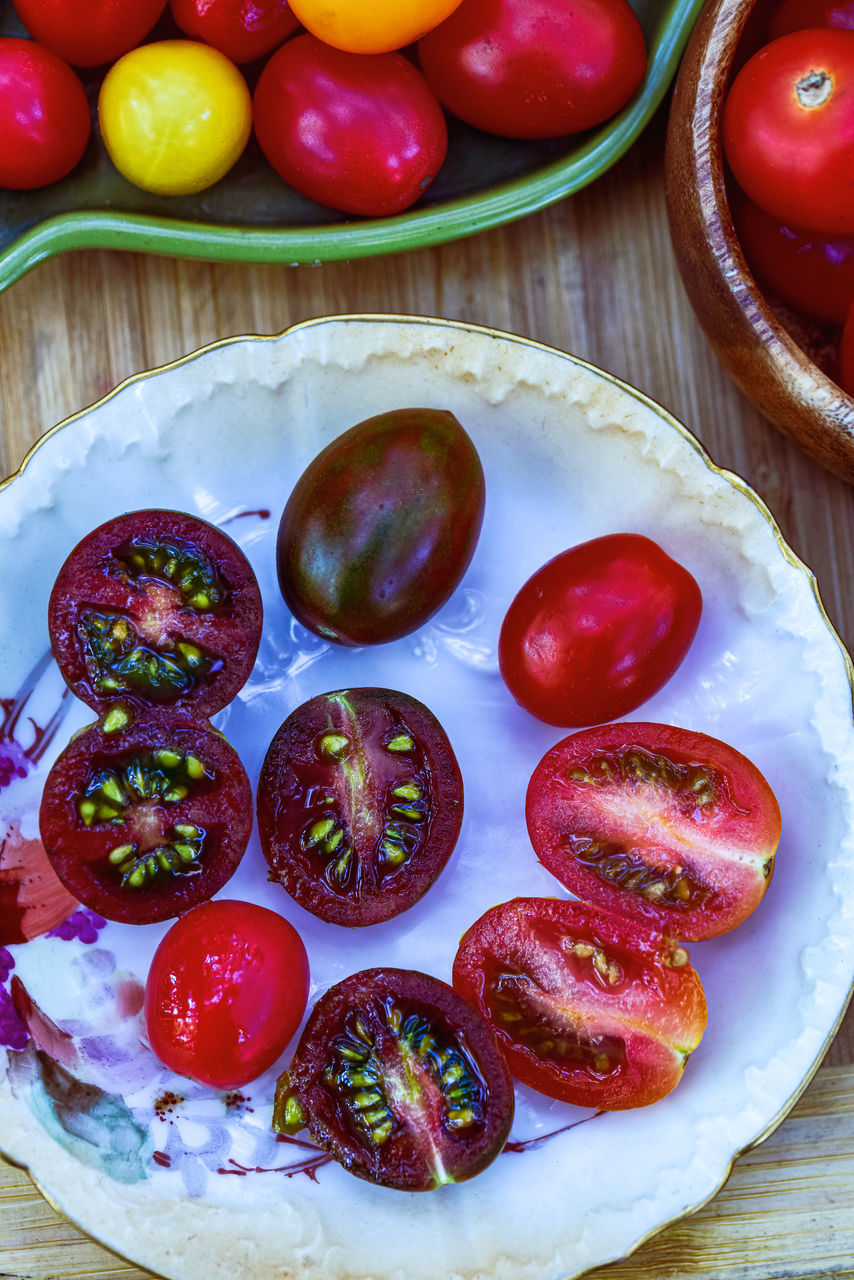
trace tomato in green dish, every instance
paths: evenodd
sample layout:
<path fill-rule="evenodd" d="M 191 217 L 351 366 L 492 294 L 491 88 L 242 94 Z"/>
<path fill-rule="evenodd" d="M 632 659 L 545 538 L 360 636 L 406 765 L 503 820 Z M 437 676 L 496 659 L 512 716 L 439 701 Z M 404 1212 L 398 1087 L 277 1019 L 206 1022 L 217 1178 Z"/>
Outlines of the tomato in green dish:
<path fill-rule="evenodd" d="M 91 134 L 91 113 L 83 84 L 70 66 L 50 50 L 33 41 L 15 37 L 0 37 L 0 187 L 15 190 L 32 190 L 57 182 L 73 170 L 83 157 Z"/>
<path fill-rule="evenodd" d="M 115 60 L 142 42 L 154 26 L 166 6 L 166 0 L 15 0 L 15 10 L 27 30 L 34 38 L 72 65 L 87 68 L 99 67 Z"/>

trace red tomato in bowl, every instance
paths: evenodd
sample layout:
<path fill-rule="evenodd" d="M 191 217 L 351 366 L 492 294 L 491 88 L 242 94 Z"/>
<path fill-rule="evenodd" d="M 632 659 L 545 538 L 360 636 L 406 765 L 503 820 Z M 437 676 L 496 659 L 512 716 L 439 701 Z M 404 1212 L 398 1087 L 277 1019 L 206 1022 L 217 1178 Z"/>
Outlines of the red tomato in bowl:
<path fill-rule="evenodd" d="M 45 186 L 66 176 L 81 161 L 91 134 L 91 112 L 83 85 L 73 70 L 53 52 L 33 41 L 15 37 L 0 38 L 0 188 L 27 190 Z"/>
<path fill-rule="evenodd" d="M 702 606 L 701 591 L 691 574 L 650 539 L 633 533 L 618 533 L 597 538 L 562 552 L 537 571 L 522 587 L 510 605 L 501 627 L 498 649 L 499 666 L 506 685 L 520 705 L 546 723 L 575 728 L 615 719 L 634 709 L 661 688 L 683 660 L 697 630 Z"/>
<path fill-rule="evenodd" d="M 27 31 L 37 40 L 73 66 L 96 67 L 113 61 L 142 42 L 152 29 L 165 8 L 167 0 L 15 0 L 15 8 Z"/>
<path fill-rule="evenodd" d="M 628 0 L 464 0 L 453 14 L 418 42 L 418 59 L 429 84 L 445 107 L 470 125 L 505 137 L 548 138 L 588 129 L 611 117 L 627 103 L 641 83 L 646 69 L 646 49 L 642 28 Z"/>
<path fill-rule="evenodd" d="M 767 42 L 791 32 L 808 28 L 827 27 L 854 28 L 854 0 L 782 0 L 782 3 L 776 4 L 769 20 Z"/>
<path fill-rule="evenodd" d="M 619 1110 L 648 1105 L 668 1094 L 681 1079 L 687 1059 L 700 1042 L 708 1017 L 703 987 L 685 949 L 644 924 L 574 901 L 530 897 L 503 903 L 486 912 L 463 936 L 453 966 L 453 985 L 490 1023 L 513 1076 L 537 1091 L 572 1104 L 604 1110 Z"/>
<path fill-rule="evenodd" d="M 299 22 L 286 0 L 170 0 L 170 11 L 177 26 L 190 38 L 208 43 L 239 65 L 265 56 L 276 48 L 298 28 Z"/>
<path fill-rule="evenodd" d="M 438 173 L 447 151 L 447 129 L 442 109 L 416 67 L 402 53 L 360 54 L 338 51 L 307 34 L 295 37 L 272 55 L 261 73 L 252 102 L 256 137 L 268 161 L 289 185 L 316 202 L 349 213 L 371 216 L 394 214 L 408 208 L 422 195 Z"/>
<path fill-rule="evenodd" d="M 568 736 L 545 754 L 530 779 L 526 801 L 526 819 L 532 844 L 541 863 L 580 899 L 641 920 L 662 932 L 690 941 L 714 937 L 737 927 L 759 905 L 770 883 L 781 830 L 780 807 L 767 781 L 755 765 L 735 749 L 707 735 L 668 725 L 629 722 L 601 726 Z"/>
<path fill-rule="evenodd" d="M 217 1089 L 236 1089 L 256 1078 L 276 1062 L 299 1026 L 308 1000 L 309 966 L 306 950 L 296 930 L 280 915 L 255 903 L 219 899 L 195 907 L 173 924 L 161 941 L 153 957 L 145 986 L 144 1009 L 149 1040 L 156 1055 L 171 1070 Z"/>
<path fill-rule="evenodd" d="M 771 215 L 804 229 L 832 235 L 854 235 L 854 31 L 834 28 L 817 28 L 796 31 L 762 47 L 745 63 L 729 89 L 722 116 L 722 140 L 726 159 L 737 182 L 747 195 Z"/>

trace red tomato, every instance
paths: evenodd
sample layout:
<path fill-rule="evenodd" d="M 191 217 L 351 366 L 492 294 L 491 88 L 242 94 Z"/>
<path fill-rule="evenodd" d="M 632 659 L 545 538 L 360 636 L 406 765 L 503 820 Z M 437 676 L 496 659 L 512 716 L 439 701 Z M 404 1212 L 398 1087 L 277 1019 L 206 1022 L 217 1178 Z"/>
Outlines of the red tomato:
<path fill-rule="evenodd" d="M 202 41 L 217 49 L 239 65 L 265 56 L 277 47 L 298 28 L 299 23 L 286 0 L 170 0 L 171 14 L 178 27 L 190 38 Z"/>
<path fill-rule="evenodd" d="M 768 42 L 795 31 L 808 28 L 827 27 L 854 28 L 854 0 L 782 0 L 774 9 L 769 21 L 767 38 Z"/>
<path fill-rule="evenodd" d="M 42 841 L 55 872 L 74 898 L 109 919 L 138 924 L 171 918 L 215 894 L 235 872 L 245 850 L 252 828 L 251 786 L 237 754 L 222 735 L 206 724 L 172 709 L 148 709 L 126 719 L 116 707 L 102 721 L 76 736 L 56 760 L 46 780 L 39 816 Z"/>
<path fill-rule="evenodd" d="M 561 553 L 541 568 L 524 584 L 509 607 L 500 631 L 498 653 L 500 671 L 512 695 L 526 710 L 546 722 L 571 728 L 619 718 L 647 700 L 670 678 L 686 654 L 698 626 L 702 604 L 700 589 L 691 575 L 650 539 L 629 532 L 597 538 Z"/>
<path fill-rule="evenodd" d="M 842 331 L 838 359 L 837 382 L 848 395 L 854 397 L 854 304 L 852 304 Z"/>
<path fill-rule="evenodd" d="M 149 1039 L 156 1056 L 171 1070 L 217 1089 L 237 1089 L 258 1077 L 276 1062 L 299 1026 L 307 1003 L 310 969 L 305 948 L 295 929 L 284 918 L 262 906 L 243 901 L 219 900 L 199 905 L 181 917 L 162 938 L 153 958 L 145 986 L 144 1011 Z"/>
<path fill-rule="evenodd" d="M 457 841 L 463 814 L 463 784 L 454 753 L 442 727 L 426 706 L 406 694 L 384 689 L 366 688 L 335 691 L 314 697 L 291 713 L 274 737 L 261 770 L 257 794 L 259 834 L 271 874 L 304 908 L 326 921 L 359 927 L 388 919 L 408 908 L 427 891 L 447 862 Z"/>
<path fill-rule="evenodd" d="M 81 160 L 91 134 L 91 113 L 83 85 L 72 69 L 51 51 L 30 40 L 14 37 L 0 38 L 0 187 L 21 190 L 34 189 L 57 181 L 67 175 Z"/>
<path fill-rule="evenodd" d="M 301 35 L 288 42 L 271 57 L 261 74 L 254 97 L 254 122 L 257 139 L 268 161 L 293 188 L 321 204 L 350 213 L 377 216 L 396 213 L 410 206 L 422 195 L 437 174 L 447 151 L 447 130 L 441 107 L 417 69 L 401 53 L 353 54 L 327 47 L 312 35 Z"/>
<path fill-rule="evenodd" d="M 526 798 L 526 818 L 533 847 L 541 862 L 576 896 L 610 910 L 640 918 L 651 926 L 685 940 L 715 937 L 736 927 L 758 906 L 770 882 L 781 829 L 780 808 L 769 785 L 755 765 L 732 747 L 706 735 L 673 726 L 645 723 L 618 723 L 585 730 L 564 739 L 546 753 L 531 777 Z"/>
<path fill-rule="evenodd" d="M 453 986 L 490 1022 L 513 1076 L 539 1092 L 579 1106 L 613 1111 L 652 1104 L 671 1091 L 681 1079 L 687 1059 L 700 1042 L 708 1017 L 703 988 L 684 948 L 642 924 L 574 901 L 531 898 L 502 903 L 484 914 L 462 937 L 453 968 Z"/>
<path fill-rule="evenodd" d="M 149 33 L 165 8 L 166 0 L 15 0 L 15 7 L 22 22 L 35 39 L 75 66 L 96 67 L 113 61 L 140 43 Z"/>
<path fill-rule="evenodd" d="M 854 235 L 854 31 L 849 30 L 827 28 L 803 30 L 784 36 L 758 50 L 738 73 L 727 95 L 722 118 L 722 138 L 726 159 L 744 192 L 771 215 L 804 229 L 832 235 Z"/>
<path fill-rule="evenodd" d="M 464 0 L 451 16 L 417 42 L 421 68 L 440 101 L 459 118 L 485 131 L 509 137 L 544 138 L 579 132 L 605 121 L 623 107 L 638 88 L 646 70 L 646 49 L 641 25 L 627 0 Z"/>
<path fill-rule="evenodd" d="M 802 314 L 826 323 L 843 324 L 854 296 L 854 236 L 830 237 L 789 226 L 767 213 L 733 186 L 729 193 L 733 223 L 749 267 L 761 288 Z"/>

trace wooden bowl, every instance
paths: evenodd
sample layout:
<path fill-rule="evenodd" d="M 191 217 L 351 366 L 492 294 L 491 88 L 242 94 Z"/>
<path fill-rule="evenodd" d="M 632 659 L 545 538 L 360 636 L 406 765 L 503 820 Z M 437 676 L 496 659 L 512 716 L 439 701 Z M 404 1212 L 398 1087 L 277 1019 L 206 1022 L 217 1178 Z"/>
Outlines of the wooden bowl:
<path fill-rule="evenodd" d="M 727 194 L 720 135 L 721 113 L 733 67 L 739 65 L 763 0 L 708 0 L 691 34 L 676 81 L 668 125 L 666 152 L 667 206 L 672 240 L 683 282 L 699 320 L 716 353 L 741 390 L 775 426 L 790 436 L 831 472 L 854 484 L 854 400 L 824 373 L 796 340 L 752 278 L 734 230 Z"/>

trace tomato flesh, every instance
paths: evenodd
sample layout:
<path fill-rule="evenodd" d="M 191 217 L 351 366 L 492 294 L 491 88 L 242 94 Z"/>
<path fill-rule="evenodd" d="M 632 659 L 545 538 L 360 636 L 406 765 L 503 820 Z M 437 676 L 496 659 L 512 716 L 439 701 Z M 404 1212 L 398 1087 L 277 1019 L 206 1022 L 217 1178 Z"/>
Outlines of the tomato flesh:
<path fill-rule="evenodd" d="M 714 937 L 735 928 L 755 910 L 770 884 L 781 828 L 780 808 L 769 785 L 754 764 L 730 746 L 703 734 L 670 726 L 639 722 L 601 726 L 569 736 L 546 753 L 531 777 L 526 798 L 526 817 L 531 840 L 540 862 L 580 899 L 642 919 L 657 929 L 688 941 Z"/>
<path fill-rule="evenodd" d="M 573 901 L 531 898 L 502 903 L 484 914 L 463 936 L 454 962 L 453 985 L 491 1023 L 513 1076 L 541 1093 L 579 1106 L 616 1110 L 648 1105 L 667 1095 L 681 1079 L 688 1057 L 700 1043 L 708 1015 L 702 986 L 685 950 L 643 924 Z"/>
<path fill-rule="evenodd" d="M 181 712 L 168 709 L 146 709 L 119 722 L 124 713 L 116 707 L 98 722 L 74 738 L 56 760 L 46 780 L 40 811 L 41 838 L 54 871 L 74 898 L 109 919 L 132 923 L 147 923 L 175 916 L 216 893 L 234 873 L 246 849 L 252 826 L 252 789 L 237 754 L 219 732 Z"/>
<path fill-rule="evenodd" d="M 147 510 L 125 514 L 103 524 L 78 543 L 60 570 L 50 598 L 48 620 L 53 652 L 65 680 L 78 697 L 99 711 L 118 698 L 141 704 L 169 705 L 209 717 L 231 700 L 249 677 L 260 641 L 262 614 L 260 593 L 252 569 L 240 549 L 219 529 L 189 514 L 163 510 Z"/>
<path fill-rule="evenodd" d="M 468 1179 L 488 1165 L 503 1148 L 512 1123 L 514 1107 L 513 1085 L 493 1036 L 481 1016 L 446 983 L 417 971 L 377 968 L 356 973 L 330 988 L 313 1007 L 280 1092 L 273 1125 L 293 1131 L 307 1123 L 312 1139 L 351 1172 L 371 1182 L 408 1191 L 421 1191 Z"/>
<path fill-rule="evenodd" d="M 439 722 L 423 704 L 404 694 L 384 688 L 339 690 L 315 697 L 291 713 L 274 737 L 261 770 L 257 793 L 259 835 L 271 874 L 304 908 L 326 921 L 359 927 L 391 918 L 412 905 L 425 893 L 448 861 L 459 834 L 463 810 L 462 778 L 451 746 Z"/>

